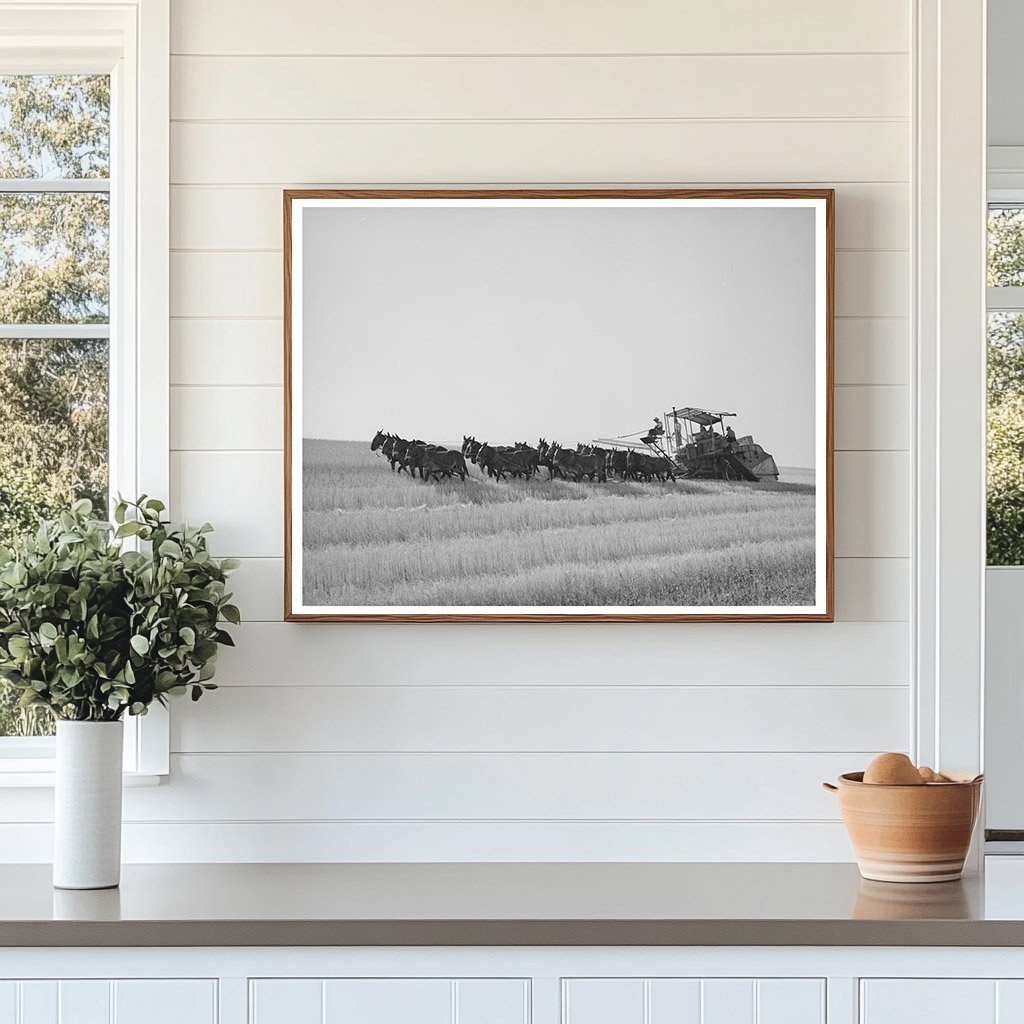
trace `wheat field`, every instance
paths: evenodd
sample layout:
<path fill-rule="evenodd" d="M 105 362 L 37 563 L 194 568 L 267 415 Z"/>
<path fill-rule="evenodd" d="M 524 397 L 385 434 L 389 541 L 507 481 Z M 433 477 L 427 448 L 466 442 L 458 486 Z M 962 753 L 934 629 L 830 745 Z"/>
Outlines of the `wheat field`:
<path fill-rule="evenodd" d="M 369 442 L 305 440 L 302 479 L 303 527 L 303 603 L 307 606 L 659 606 L 801 606 L 815 602 L 814 486 L 806 484 L 685 481 L 665 483 L 548 481 L 544 468 L 533 480 L 490 481 L 473 465 L 466 481 L 425 482 L 391 470 L 388 461 L 369 450 Z"/>

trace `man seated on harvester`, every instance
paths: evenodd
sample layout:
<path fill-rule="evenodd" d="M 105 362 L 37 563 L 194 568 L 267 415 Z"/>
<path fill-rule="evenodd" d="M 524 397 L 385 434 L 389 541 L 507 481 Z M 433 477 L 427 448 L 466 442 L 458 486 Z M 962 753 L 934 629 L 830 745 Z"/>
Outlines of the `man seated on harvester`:
<path fill-rule="evenodd" d="M 649 429 L 648 433 L 640 439 L 645 444 L 652 444 L 661 436 L 665 433 L 663 425 L 657 417 L 655 417 L 653 426 Z"/>

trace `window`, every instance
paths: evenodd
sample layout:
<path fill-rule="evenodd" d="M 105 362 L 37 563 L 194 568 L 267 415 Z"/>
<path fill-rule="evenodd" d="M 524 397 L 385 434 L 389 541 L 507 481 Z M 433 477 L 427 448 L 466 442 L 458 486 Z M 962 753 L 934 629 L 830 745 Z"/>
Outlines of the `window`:
<path fill-rule="evenodd" d="M 104 513 L 114 493 L 168 496 L 168 202 L 169 66 L 168 0 L 65 0 L 61 3 L 0 0 L 0 365 L 0 543 L 58 505 L 85 495 Z M 52 767 L 52 728 L 48 718 L 26 716 L 0 687 L 0 784 L 47 784 Z M 127 721 L 125 769 L 148 776 L 167 773 L 168 729 L 166 715 L 159 711 Z"/>
<path fill-rule="evenodd" d="M 80 497 L 90 498 L 100 515 L 108 508 L 109 351 L 110 75 L 47 75 L 0 76 L 0 307 L 0 543 L 10 542 L 41 517 Z M 12 690 L 0 687 L 0 736 L 36 736 L 52 734 L 51 715 L 18 709 Z"/>
<path fill-rule="evenodd" d="M 1024 566 L 1024 203 L 990 205 L 988 223 L 988 377 L 987 561 L 990 566 Z"/>

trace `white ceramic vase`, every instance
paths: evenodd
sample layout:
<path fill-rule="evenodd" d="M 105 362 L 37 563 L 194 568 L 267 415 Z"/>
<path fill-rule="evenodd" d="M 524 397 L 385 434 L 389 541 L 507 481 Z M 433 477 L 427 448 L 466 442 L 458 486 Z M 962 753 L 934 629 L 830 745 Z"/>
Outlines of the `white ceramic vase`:
<path fill-rule="evenodd" d="M 121 854 L 123 731 L 122 722 L 80 722 L 58 720 L 56 731 L 57 766 L 56 771 L 54 857 L 53 883 L 55 887 L 69 889 L 99 889 L 119 885 Z"/>

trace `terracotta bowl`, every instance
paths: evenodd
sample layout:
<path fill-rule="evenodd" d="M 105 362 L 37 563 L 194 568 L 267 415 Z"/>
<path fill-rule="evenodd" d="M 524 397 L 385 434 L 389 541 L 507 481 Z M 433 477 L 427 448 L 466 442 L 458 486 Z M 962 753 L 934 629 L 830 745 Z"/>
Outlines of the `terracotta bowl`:
<path fill-rule="evenodd" d="M 961 876 L 980 806 L 982 776 L 962 777 L 961 781 L 913 786 L 865 784 L 862 772 L 840 775 L 838 786 L 823 784 L 829 791 L 838 792 L 841 814 L 852 843 L 861 875 L 867 879 L 889 882 L 925 883 L 956 880 Z"/>

